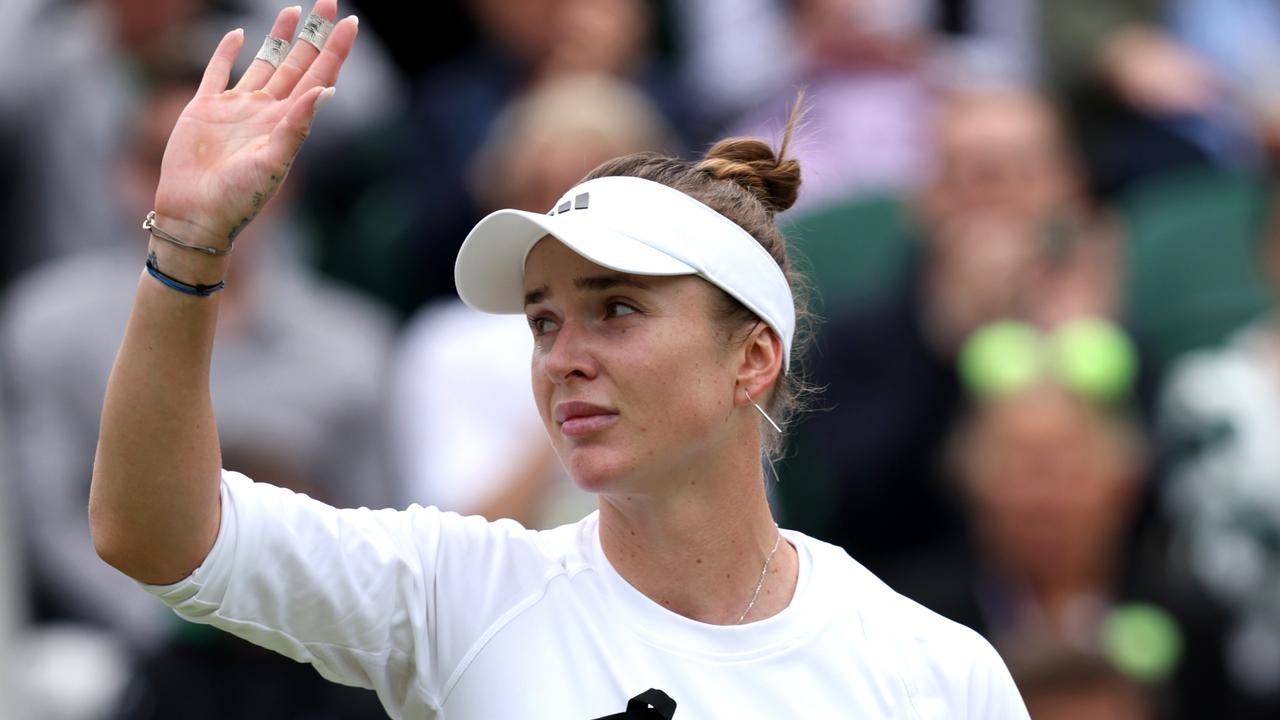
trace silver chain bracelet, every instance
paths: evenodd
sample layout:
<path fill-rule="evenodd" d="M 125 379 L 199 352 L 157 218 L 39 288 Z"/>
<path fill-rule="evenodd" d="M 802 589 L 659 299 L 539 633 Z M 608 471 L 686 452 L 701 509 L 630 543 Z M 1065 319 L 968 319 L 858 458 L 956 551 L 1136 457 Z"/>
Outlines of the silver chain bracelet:
<path fill-rule="evenodd" d="M 142 225 L 143 229 L 148 231 L 152 236 L 175 245 L 212 256 L 220 256 L 230 254 L 234 246 L 234 240 L 225 248 L 219 248 L 188 243 L 162 230 L 155 225 L 156 213 L 153 209 L 147 215 Z"/>

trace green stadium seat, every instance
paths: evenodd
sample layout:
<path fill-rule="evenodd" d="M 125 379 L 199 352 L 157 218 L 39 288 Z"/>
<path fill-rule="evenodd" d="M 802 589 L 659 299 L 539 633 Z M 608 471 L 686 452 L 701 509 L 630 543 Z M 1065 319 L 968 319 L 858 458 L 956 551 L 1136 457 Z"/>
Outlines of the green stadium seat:
<path fill-rule="evenodd" d="M 812 309 L 823 317 L 833 317 L 857 305 L 874 301 L 880 297 L 899 279 L 909 260 L 914 236 L 909 208 L 902 198 L 884 195 L 858 198 L 786 216 L 780 219 L 796 264 L 809 276 L 813 289 Z"/>
<path fill-rule="evenodd" d="M 1260 244 L 1267 222 L 1268 184 L 1260 177 L 1214 169 L 1199 169 L 1148 181 L 1121 198 L 1118 208 L 1129 230 L 1126 275 L 1126 303 L 1130 325 L 1151 348 L 1158 373 L 1187 351 L 1220 343 L 1235 330 L 1270 306 L 1270 293 L 1261 270 Z"/>

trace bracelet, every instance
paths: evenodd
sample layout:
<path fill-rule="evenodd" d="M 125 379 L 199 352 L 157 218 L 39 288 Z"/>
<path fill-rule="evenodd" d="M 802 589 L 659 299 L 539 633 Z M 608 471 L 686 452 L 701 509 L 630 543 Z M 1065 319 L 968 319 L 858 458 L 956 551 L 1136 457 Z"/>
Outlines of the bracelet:
<path fill-rule="evenodd" d="M 225 280 L 212 285 L 191 285 L 180 281 L 160 271 L 150 255 L 146 261 L 146 269 L 151 276 L 173 290 L 190 295 L 202 297 L 207 297 L 224 288 Z"/>
<path fill-rule="evenodd" d="M 152 236 L 175 245 L 212 256 L 218 256 L 230 254 L 234 247 L 234 239 L 227 248 L 218 248 L 187 243 L 155 226 L 156 212 L 152 209 L 147 215 L 142 225 L 143 229 L 149 231 Z"/>

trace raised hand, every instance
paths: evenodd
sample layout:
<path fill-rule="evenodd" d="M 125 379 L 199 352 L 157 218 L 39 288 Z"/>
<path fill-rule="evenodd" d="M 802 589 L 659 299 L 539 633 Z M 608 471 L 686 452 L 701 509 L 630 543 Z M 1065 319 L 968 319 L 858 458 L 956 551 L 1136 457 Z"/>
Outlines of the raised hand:
<path fill-rule="evenodd" d="M 158 227 L 189 242 L 225 249 L 279 188 L 306 136 L 318 107 L 334 93 L 333 85 L 357 35 L 358 22 L 354 15 L 336 23 L 321 52 L 306 41 L 296 41 L 279 68 L 257 58 L 233 88 L 227 89 L 232 66 L 245 41 L 243 29 L 234 30 L 223 37 L 210 60 L 196 94 L 178 120 L 165 149 L 155 201 Z M 276 38 L 292 39 L 302 11 L 296 5 L 280 11 L 270 34 Z M 312 12 L 331 21 L 336 17 L 336 0 L 317 0 Z"/>

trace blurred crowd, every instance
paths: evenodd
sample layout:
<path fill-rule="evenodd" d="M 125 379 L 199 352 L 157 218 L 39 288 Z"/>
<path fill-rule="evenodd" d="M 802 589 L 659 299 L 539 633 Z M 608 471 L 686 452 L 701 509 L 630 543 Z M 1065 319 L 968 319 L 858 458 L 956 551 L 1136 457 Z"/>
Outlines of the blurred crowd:
<path fill-rule="evenodd" d="M 840 545 L 902 593 L 988 637 L 1003 655 L 1036 719 L 1280 718 L 1280 317 L 1280 205 L 1272 183 L 1280 152 L 1280 5 L 1261 0 L 472 0 L 396 4 L 351 1 L 362 22 L 356 50 L 283 191 L 241 237 L 223 301 L 211 383 L 226 467 L 345 507 L 423 504 L 546 528 L 581 517 L 595 505 L 564 476 L 545 437 L 528 388 L 529 333 L 523 318 L 478 315 L 453 295 L 452 260 L 469 227 L 499 206 L 541 211 L 603 159 L 644 150 L 695 155 L 727 133 L 777 138 L 800 89 L 807 113 L 795 149 L 804 177 L 799 204 L 778 219 L 811 279 L 815 345 L 801 365 L 817 391 L 769 478 L 781 524 Z M 372 693 L 329 685 L 309 668 L 175 617 L 139 587 L 96 558 L 85 510 L 103 394 L 143 262 L 144 231 L 168 133 L 193 91 L 214 42 L 229 27 L 245 26 L 251 47 L 279 8 L 278 0 L 7 0 L 0 46 L 0 718 L 381 718 Z"/>

